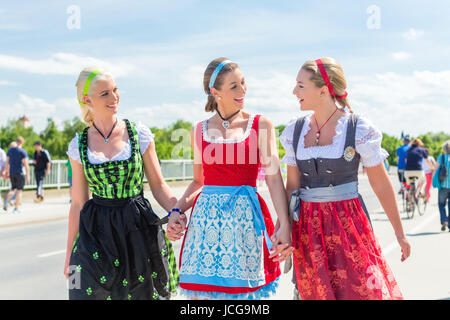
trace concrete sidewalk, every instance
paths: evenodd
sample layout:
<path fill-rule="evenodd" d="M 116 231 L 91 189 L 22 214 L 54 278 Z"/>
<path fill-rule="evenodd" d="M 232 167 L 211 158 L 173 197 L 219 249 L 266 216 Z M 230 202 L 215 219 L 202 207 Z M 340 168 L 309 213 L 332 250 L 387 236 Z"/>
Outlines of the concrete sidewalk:
<path fill-rule="evenodd" d="M 70 207 L 70 200 L 68 188 L 59 190 L 55 189 L 46 190 L 44 195 L 45 199 L 43 203 L 34 203 L 35 194 L 35 190 L 24 191 L 20 208 L 21 213 L 13 213 L 13 207 L 9 206 L 7 211 L 3 211 L 3 199 L 2 202 L 2 208 L 0 208 L 0 228 L 21 225 L 61 220 L 68 218 Z M 187 186 L 192 181 L 174 181 L 176 182 L 167 182 L 177 198 L 183 194 Z M 165 212 L 154 199 L 147 183 L 144 188 L 144 195 L 150 202 L 154 210 L 158 215 L 163 216 Z M 6 196 L 4 191 L 1 196 Z"/>

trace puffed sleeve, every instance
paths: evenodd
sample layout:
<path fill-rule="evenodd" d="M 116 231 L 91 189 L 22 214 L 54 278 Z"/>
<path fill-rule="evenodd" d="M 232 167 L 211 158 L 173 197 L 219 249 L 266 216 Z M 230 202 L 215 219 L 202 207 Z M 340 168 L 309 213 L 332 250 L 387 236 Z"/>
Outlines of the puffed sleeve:
<path fill-rule="evenodd" d="M 139 139 L 140 151 L 142 155 L 144 154 L 149 145 L 154 139 L 154 135 L 148 127 L 139 122 L 136 126 L 136 129 L 138 133 Z"/>
<path fill-rule="evenodd" d="M 78 161 L 81 165 L 81 161 L 79 153 L 78 142 L 79 137 L 78 136 L 78 132 L 76 135 L 71 141 L 69 145 L 68 150 L 66 153 L 68 156 L 74 160 Z"/>
<path fill-rule="evenodd" d="M 356 152 L 360 153 L 362 165 L 366 167 L 371 167 L 376 166 L 383 162 L 389 155 L 388 152 L 381 147 L 382 137 L 382 133 L 367 119 L 363 117 L 360 117 L 357 123 L 355 142 Z"/>
<path fill-rule="evenodd" d="M 280 136 L 280 141 L 282 145 L 286 152 L 286 153 L 282 159 L 282 162 L 290 166 L 295 166 L 297 165 L 296 160 L 296 154 L 294 150 L 293 143 L 293 136 L 295 127 L 296 119 L 295 119 L 291 121 L 290 121 L 283 131 L 281 135 Z"/>

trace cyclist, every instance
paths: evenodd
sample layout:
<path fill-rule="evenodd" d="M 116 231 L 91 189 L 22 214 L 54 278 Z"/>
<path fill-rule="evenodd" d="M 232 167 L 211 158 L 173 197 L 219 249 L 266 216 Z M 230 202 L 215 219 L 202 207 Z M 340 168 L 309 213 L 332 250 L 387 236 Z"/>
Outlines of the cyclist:
<path fill-rule="evenodd" d="M 406 153 L 406 163 L 404 172 L 406 181 L 409 186 L 415 177 L 419 179 L 416 185 L 416 196 L 425 194 L 422 191 L 425 187 L 425 176 L 422 164 L 424 158 L 429 167 L 434 167 L 428 158 L 428 152 L 423 148 L 424 146 L 423 142 L 417 138 L 411 142 L 410 147 Z"/>
<path fill-rule="evenodd" d="M 401 192 L 403 183 L 406 182 L 404 177 L 404 173 L 406 164 L 406 152 L 409 150 L 410 146 L 410 137 L 411 136 L 407 135 L 403 137 L 403 145 L 397 148 L 398 169 L 398 177 L 401 187 L 399 193 L 400 194 Z"/>

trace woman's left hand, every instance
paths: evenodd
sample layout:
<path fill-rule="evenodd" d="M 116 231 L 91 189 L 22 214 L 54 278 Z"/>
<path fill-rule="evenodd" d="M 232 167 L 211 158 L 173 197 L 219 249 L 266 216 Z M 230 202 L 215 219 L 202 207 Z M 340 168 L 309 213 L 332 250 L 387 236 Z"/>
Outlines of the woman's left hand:
<path fill-rule="evenodd" d="M 411 252 L 411 247 L 408 240 L 407 240 L 406 236 L 402 235 L 397 237 L 397 240 L 401 249 L 402 254 L 401 261 L 402 262 L 404 261 L 410 256 Z"/>

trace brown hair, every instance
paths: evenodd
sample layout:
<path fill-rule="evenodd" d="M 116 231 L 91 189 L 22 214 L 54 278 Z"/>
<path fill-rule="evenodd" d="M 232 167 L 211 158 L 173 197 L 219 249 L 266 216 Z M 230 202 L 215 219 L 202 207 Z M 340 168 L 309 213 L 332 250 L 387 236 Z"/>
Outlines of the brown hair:
<path fill-rule="evenodd" d="M 207 95 L 207 101 L 205 107 L 205 112 L 214 112 L 217 108 L 217 103 L 215 98 L 210 93 L 209 83 L 213 72 L 220 63 L 226 60 L 230 59 L 222 57 L 212 60 L 208 65 L 205 71 L 203 80 L 204 90 Z M 222 88 L 224 75 L 240 67 L 234 62 L 232 62 L 225 65 L 221 70 L 217 76 L 213 88 L 218 89 Z"/>
<path fill-rule="evenodd" d="M 424 147 L 424 145 L 422 141 L 418 138 L 417 138 L 413 140 L 410 145 L 414 147 Z"/>
<path fill-rule="evenodd" d="M 322 62 L 328 76 L 331 84 L 337 96 L 340 96 L 345 94 L 347 86 L 342 67 L 339 64 L 335 59 L 327 57 L 320 59 Z M 316 62 L 314 61 L 306 61 L 301 68 L 312 73 L 310 80 L 315 83 L 318 88 L 320 88 L 326 85 L 321 74 Z M 333 97 L 334 100 L 342 107 L 347 106 L 350 112 L 353 113 L 347 98 L 340 99 Z"/>
<path fill-rule="evenodd" d="M 18 136 L 16 139 L 16 143 L 19 145 L 24 143 L 24 138 L 22 136 Z"/>

